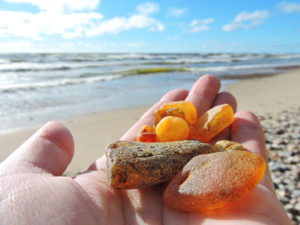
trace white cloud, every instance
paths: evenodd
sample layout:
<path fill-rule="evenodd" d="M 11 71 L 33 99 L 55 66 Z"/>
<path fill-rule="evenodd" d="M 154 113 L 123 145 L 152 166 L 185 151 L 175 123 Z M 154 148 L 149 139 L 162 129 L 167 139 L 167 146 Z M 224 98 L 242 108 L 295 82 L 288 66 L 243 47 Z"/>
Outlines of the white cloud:
<path fill-rule="evenodd" d="M 209 19 L 197 20 L 193 20 L 190 25 L 190 30 L 188 31 L 193 32 L 201 32 L 209 29 L 210 27 L 208 25 L 213 22 L 214 22 L 214 18 L 207 18 Z"/>
<path fill-rule="evenodd" d="M 164 31 L 164 25 L 149 15 L 153 14 L 159 10 L 159 5 L 152 3 L 144 3 L 138 6 L 137 5 L 136 13 L 128 17 L 117 17 L 103 21 L 103 16 L 93 10 L 99 5 L 99 0 L 57 0 L 53 1 L 45 0 L 6 0 L 6 1 L 18 3 L 30 3 L 39 7 L 41 12 L 36 13 L 9 11 L 0 10 L 0 37 L 17 37 L 37 39 L 41 39 L 46 35 L 58 35 L 66 39 L 71 39 L 81 37 L 86 37 L 101 35 L 107 33 L 115 34 L 126 30 L 135 29 L 147 29 L 153 31 Z M 56 11 L 55 12 L 55 8 L 60 10 Z"/>
<path fill-rule="evenodd" d="M 269 15 L 268 11 L 264 10 L 265 11 L 255 11 L 251 13 L 243 12 L 239 13 L 234 19 L 232 23 L 225 25 L 222 28 L 223 31 L 232 31 L 238 29 L 250 29 L 254 27 L 263 23 L 265 19 L 269 17 Z"/>
<path fill-rule="evenodd" d="M 59 14 L 51 12 L 42 12 L 35 14 L 31 13 L 8 11 L 0 11 L 0 37 L 8 37 L 13 36 L 29 38 L 40 39 L 42 35 L 61 35 L 66 38 L 70 38 L 79 37 L 84 35 L 86 29 L 91 26 L 102 18 L 101 14 L 91 12 L 85 13 L 76 12 L 71 14 Z"/>
<path fill-rule="evenodd" d="M 168 16 L 178 18 L 176 17 L 180 17 L 186 14 L 187 10 L 186 8 L 172 8 L 174 9 L 170 9 L 168 13 Z"/>
<path fill-rule="evenodd" d="M 138 13 L 141 14 L 146 15 L 150 15 L 158 11 L 159 11 L 159 5 L 155 3 L 148 2 L 144 2 L 146 3 L 143 3 L 137 6 L 137 8 L 136 8 Z"/>
<path fill-rule="evenodd" d="M 96 10 L 94 9 L 96 9 L 100 2 L 100 0 L 50 0 L 5 0 L 5 1 L 13 3 L 28 3 L 36 6 L 43 11 L 61 12 L 70 11 Z"/>
<path fill-rule="evenodd" d="M 300 12 L 300 3 L 292 2 L 282 2 L 277 5 L 282 12 L 287 13 L 295 13 Z"/>
<path fill-rule="evenodd" d="M 104 21 L 96 26 L 87 30 L 86 35 L 90 37 L 100 35 L 106 33 L 116 34 L 126 30 L 137 29 L 147 28 L 152 31 L 163 31 L 164 29 L 164 25 L 155 19 L 151 17 L 150 18 L 150 14 L 157 12 L 158 8 L 159 7 L 154 4 L 150 3 L 146 3 L 139 5 L 137 8 L 137 13 L 129 17 L 118 17 L 105 21 Z"/>

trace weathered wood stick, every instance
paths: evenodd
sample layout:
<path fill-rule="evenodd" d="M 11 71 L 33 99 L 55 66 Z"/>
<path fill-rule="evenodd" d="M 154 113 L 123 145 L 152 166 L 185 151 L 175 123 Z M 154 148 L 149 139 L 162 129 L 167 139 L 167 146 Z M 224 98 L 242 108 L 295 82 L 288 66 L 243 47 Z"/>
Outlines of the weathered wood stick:
<path fill-rule="evenodd" d="M 196 155 L 212 153 L 217 151 L 212 145 L 194 140 L 184 140 L 186 141 L 162 142 L 148 143 L 129 141 L 118 141 L 109 145 L 106 150 L 108 174 L 108 179 L 112 187 L 119 189 L 130 189 L 151 186 L 157 184 L 166 182 L 171 180 L 182 167 L 191 159 Z"/>

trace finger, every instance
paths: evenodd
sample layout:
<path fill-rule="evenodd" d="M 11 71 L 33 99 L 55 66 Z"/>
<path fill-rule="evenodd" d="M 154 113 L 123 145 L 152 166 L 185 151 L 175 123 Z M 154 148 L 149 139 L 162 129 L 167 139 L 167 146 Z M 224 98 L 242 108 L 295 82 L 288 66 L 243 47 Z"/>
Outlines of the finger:
<path fill-rule="evenodd" d="M 195 106 L 197 108 L 198 116 L 201 115 L 211 107 L 219 91 L 220 87 L 220 80 L 215 77 L 211 75 L 204 75 L 197 80 L 193 86 L 186 99 L 184 100 L 192 102 Z"/>
<path fill-rule="evenodd" d="M 243 144 L 246 148 L 255 153 L 259 154 L 264 157 L 265 160 L 267 160 L 267 155 L 265 145 L 264 134 L 262 128 L 258 119 L 253 113 L 246 111 L 240 111 L 235 114 L 235 118 L 233 123 L 232 126 L 231 133 L 232 131 L 231 137 L 232 141 L 238 142 Z"/>
<path fill-rule="evenodd" d="M 26 173 L 30 172 L 35 173 L 50 173 L 54 175 L 60 175 L 64 172 L 71 160 L 73 155 L 74 147 L 73 139 L 71 133 L 61 124 L 57 122 L 49 122 L 40 129 L 29 139 L 22 145 L 3 162 L 1 166 L 3 173 Z"/>
<path fill-rule="evenodd" d="M 106 156 L 105 154 L 103 155 L 89 166 L 88 171 L 93 170 L 99 170 L 106 171 Z"/>
<path fill-rule="evenodd" d="M 213 105 L 214 106 L 220 105 L 223 104 L 228 104 L 232 107 L 234 112 L 236 111 L 237 106 L 237 102 L 234 96 L 228 92 L 222 92 L 218 94 Z M 214 143 L 220 140 L 226 140 L 230 139 L 230 127 L 227 128 L 215 137 L 212 141 L 212 143 Z"/>
<path fill-rule="evenodd" d="M 171 91 L 166 94 L 161 98 L 159 102 L 158 102 L 154 105 L 137 121 L 121 138 L 121 140 L 134 140 L 136 139 L 136 135 L 139 128 L 144 125 L 152 125 L 154 120 L 154 114 L 157 109 L 163 104 L 170 101 L 178 101 L 183 100 L 187 97 L 188 91 L 183 89 L 177 89 L 172 91 Z"/>
<path fill-rule="evenodd" d="M 266 149 L 265 144 L 264 133 L 259 121 L 255 114 L 247 111 L 240 111 L 235 114 L 235 119 L 232 125 L 231 130 L 231 140 L 243 144 L 244 147 L 250 151 L 260 155 L 265 159 L 266 163 L 268 162 L 268 158 Z M 272 191 L 274 191 L 274 186 L 270 174 L 268 167 L 267 171 L 262 183 L 268 188 Z"/>
<path fill-rule="evenodd" d="M 220 92 L 217 96 L 214 102 L 213 106 L 215 106 L 223 104 L 229 104 L 233 109 L 235 113 L 237 106 L 237 102 L 235 98 L 231 93 L 227 92 Z"/>

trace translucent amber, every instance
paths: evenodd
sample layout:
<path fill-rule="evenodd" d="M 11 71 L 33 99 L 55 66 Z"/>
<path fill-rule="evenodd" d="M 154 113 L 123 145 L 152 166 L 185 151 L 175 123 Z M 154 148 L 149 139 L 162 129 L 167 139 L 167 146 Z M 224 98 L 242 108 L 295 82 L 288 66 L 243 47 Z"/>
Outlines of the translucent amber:
<path fill-rule="evenodd" d="M 155 131 L 157 136 L 157 140 L 160 142 L 177 141 L 182 140 L 186 140 L 189 134 L 189 126 L 187 122 L 183 119 L 178 117 L 168 116 L 162 119 L 157 125 L 155 129 Z"/>
<path fill-rule="evenodd" d="M 186 139 L 191 140 L 199 140 L 199 134 L 197 132 L 196 128 L 192 125 L 190 125 L 189 128 L 190 129 L 188 138 Z"/>
<path fill-rule="evenodd" d="M 146 132 L 142 133 L 139 133 L 137 136 L 137 141 L 140 142 L 157 142 L 156 133 L 154 132 Z"/>
<path fill-rule="evenodd" d="M 148 125 L 143 125 L 138 131 L 138 133 L 153 132 L 155 132 L 154 128 L 152 126 Z"/>
<path fill-rule="evenodd" d="M 158 141 L 156 139 L 156 135 L 155 131 L 153 127 L 148 125 L 143 125 L 138 131 L 137 138 L 136 140 L 140 142 L 154 142 Z"/>
<path fill-rule="evenodd" d="M 266 167 L 265 160 L 260 155 L 246 151 L 237 151 L 228 151 L 208 154 L 197 156 L 190 160 L 168 185 L 163 195 L 164 203 L 170 207 L 181 211 L 192 212 L 210 212 L 220 208 L 229 208 L 234 202 L 247 194 L 254 189 L 264 176 Z"/>
<path fill-rule="evenodd" d="M 235 150 L 246 150 L 243 146 L 242 144 L 236 142 L 225 140 L 220 140 L 222 141 L 218 141 L 213 147 L 216 152 L 224 151 Z"/>
<path fill-rule="evenodd" d="M 195 128 L 198 134 L 198 137 L 200 141 L 204 142 L 208 142 L 222 131 L 232 123 L 234 119 L 234 114 L 233 110 L 231 106 L 227 104 L 222 104 L 224 105 L 219 105 L 212 108 L 206 112 L 200 117 L 195 125 Z"/>
<path fill-rule="evenodd" d="M 174 102 L 169 102 L 161 106 L 161 109 L 178 108 L 182 110 L 184 114 L 184 119 L 191 124 L 195 124 L 196 123 L 198 118 L 197 114 L 197 110 L 193 103 L 186 101 L 178 101 Z"/>
<path fill-rule="evenodd" d="M 158 109 L 155 113 L 155 120 L 154 125 L 156 126 L 160 121 L 162 119 L 167 116 L 173 116 L 177 117 L 184 118 L 184 111 L 183 113 L 182 109 L 178 108 L 162 108 Z"/>

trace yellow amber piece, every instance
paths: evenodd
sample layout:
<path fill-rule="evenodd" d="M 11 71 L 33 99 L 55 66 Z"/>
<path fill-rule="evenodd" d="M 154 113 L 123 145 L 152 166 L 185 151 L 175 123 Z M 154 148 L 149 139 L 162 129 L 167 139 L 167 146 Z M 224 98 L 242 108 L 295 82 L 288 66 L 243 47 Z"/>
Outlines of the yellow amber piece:
<path fill-rule="evenodd" d="M 225 140 L 220 140 L 222 141 L 218 141 L 213 147 L 216 152 L 224 151 L 237 150 L 246 150 L 243 146 L 242 144 L 236 142 Z"/>
<path fill-rule="evenodd" d="M 195 125 L 195 128 L 198 134 L 198 139 L 203 142 L 208 142 L 222 131 L 232 123 L 234 119 L 234 114 L 233 110 L 231 106 L 227 104 L 222 104 L 224 105 L 219 105 L 212 108 L 206 112 L 200 117 Z"/>
<path fill-rule="evenodd" d="M 179 117 L 184 119 L 184 111 L 183 113 L 182 109 L 178 108 L 158 108 L 160 109 L 156 110 L 155 115 L 155 119 L 154 126 L 156 126 L 160 121 L 162 119 L 167 116 L 172 116 Z"/>
<path fill-rule="evenodd" d="M 210 212 L 220 208 L 230 207 L 230 205 L 253 190 L 262 179 L 264 176 L 266 168 L 266 163 L 262 156 L 251 152 L 238 150 L 236 151 L 227 151 L 201 155 L 195 157 L 184 166 L 182 171 L 179 172 L 168 185 L 164 192 L 163 197 L 164 203 L 171 208 L 187 212 Z"/>
<path fill-rule="evenodd" d="M 153 132 L 155 131 L 153 127 L 149 125 L 143 125 L 138 131 L 138 133 Z"/>
<path fill-rule="evenodd" d="M 156 134 L 157 136 L 157 140 L 160 142 L 178 141 L 182 140 L 186 140 L 189 134 L 189 126 L 187 122 L 183 119 L 178 117 L 168 116 L 162 119 L 157 125 L 155 129 Z"/>
<path fill-rule="evenodd" d="M 186 101 L 173 101 L 175 102 L 170 102 L 166 103 L 160 107 L 161 109 L 178 108 L 182 110 L 184 114 L 184 119 L 191 124 L 195 124 L 196 123 L 198 118 L 197 114 L 197 110 L 193 103 Z"/>

